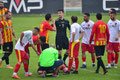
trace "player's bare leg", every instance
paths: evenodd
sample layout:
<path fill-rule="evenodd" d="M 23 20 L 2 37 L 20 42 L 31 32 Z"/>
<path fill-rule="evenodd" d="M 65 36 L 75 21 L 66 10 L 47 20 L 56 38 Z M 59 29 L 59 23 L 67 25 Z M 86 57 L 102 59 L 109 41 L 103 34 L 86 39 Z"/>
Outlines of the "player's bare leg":
<path fill-rule="evenodd" d="M 86 68 L 87 67 L 86 64 L 86 53 L 84 52 L 82 53 L 82 57 L 83 65 L 79 68 Z"/>
<path fill-rule="evenodd" d="M 91 53 L 92 65 L 93 69 L 95 66 L 95 53 Z"/>
<path fill-rule="evenodd" d="M 58 50 L 59 54 L 58 60 L 59 59 L 63 58 L 62 57 L 62 50 Z"/>

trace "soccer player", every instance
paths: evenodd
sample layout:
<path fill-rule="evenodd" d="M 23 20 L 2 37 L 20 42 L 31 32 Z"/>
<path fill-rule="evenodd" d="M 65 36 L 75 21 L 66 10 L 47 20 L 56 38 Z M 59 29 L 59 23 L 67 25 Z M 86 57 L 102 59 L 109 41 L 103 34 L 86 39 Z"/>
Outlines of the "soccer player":
<path fill-rule="evenodd" d="M 4 4 L 1 0 L 0 3 L 0 21 L 5 19 L 5 12 L 10 11 L 6 8 L 4 8 Z M 4 53 L 3 52 L 1 49 L 1 43 L 0 45 L 0 53 Z"/>
<path fill-rule="evenodd" d="M 109 32 L 107 24 L 100 20 L 102 20 L 102 14 L 101 13 L 97 13 L 96 16 L 96 17 L 98 21 L 94 24 L 90 38 L 89 44 L 91 45 L 93 38 L 94 36 L 95 39 L 94 44 L 96 57 L 97 59 L 97 68 L 95 72 L 95 73 L 99 73 L 99 71 L 100 65 L 103 69 L 103 75 L 104 75 L 108 72 L 105 67 L 103 61 L 101 57 L 104 56 L 105 46 L 106 45 L 108 45 L 109 39 Z M 106 41 L 106 37 L 107 39 L 107 44 Z"/>
<path fill-rule="evenodd" d="M 28 61 L 28 56 L 26 52 L 25 51 L 25 46 L 29 43 L 34 50 L 37 54 L 38 55 L 40 55 L 40 53 L 36 50 L 34 45 L 33 42 L 32 38 L 33 34 L 35 37 L 38 33 L 39 35 L 39 28 L 34 28 L 33 32 L 32 30 L 31 32 L 30 30 L 22 32 L 20 38 L 15 46 L 15 50 L 17 57 L 18 61 L 15 67 L 14 73 L 13 73 L 12 77 L 16 79 L 20 79 L 21 78 L 17 76 L 17 72 L 18 72 L 22 62 L 23 62 L 25 72 L 25 76 L 32 76 L 32 74 L 28 72 L 28 64 L 27 59 Z"/>
<path fill-rule="evenodd" d="M 85 33 L 83 37 L 81 46 L 82 50 L 82 57 L 83 65 L 79 68 L 86 68 L 87 67 L 86 64 L 86 56 L 85 52 L 88 51 L 90 54 L 91 52 L 92 63 L 92 67 L 95 67 L 95 52 L 94 47 L 94 43 L 93 41 L 91 46 L 89 46 L 89 41 L 92 30 L 94 23 L 93 21 L 89 20 L 90 14 L 88 13 L 84 13 L 84 21 L 81 25 L 82 29 L 86 32 Z"/>
<path fill-rule="evenodd" d="M 64 12 L 61 8 L 60 10 L 59 8 L 58 13 L 59 18 L 55 21 L 56 29 L 56 49 L 58 50 L 59 54 L 59 59 L 63 58 L 62 57 L 62 49 L 66 49 L 66 53 L 64 55 L 63 60 L 65 64 L 66 57 L 67 58 L 69 53 L 68 52 L 69 47 L 69 43 L 66 32 L 68 27 L 69 31 L 70 29 L 70 25 L 68 20 L 64 19 Z"/>
<path fill-rule="evenodd" d="M 114 11 L 110 13 L 110 20 L 108 22 L 108 26 L 110 34 L 110 36 L 109 45 L 107 49 L 108 53 L 108 66 L 105 67 L 107 68 L 111 68 L 111 53 L 113 53 L 114 51 L 115 55 L 115 61 L 114 68 L 117 68 L 117 65 L 119 56 L 119 52 L 120 44 L 119 46 L 120 41 L 119 36 L 120 38 L 120 21 L 116 19 L 116 11 Z"/>
<path fill-rule="evenodd" d="M 70 40 L 69 49 L 70 54 L 69 52 L 69 60 L 68 71 L 63 74 L 66 75 L 70 74 L 70 70 L 72 66 L 73 61 L 73 57 L 75 60 L 75 71 L 71 72 L 74 74 L 78 74 L 79 58 L 78 59 L 79 53 L 79 44 L 80 44 L 79 40 L 81 40 L 84 34 L 84 30 L 82 28 L 77 22 L 78 19 L 77 16 L 72 16 L 71 19 L 72 23 L 70 31 L 71 30 Z M 81 34 L 80 36 L 80 32 L 82 32 Z"/>
<path fill-rule="evenodd" d="M 46 43 L 49 43 L 49 30 L 52 31 L 56 31 L 55 21 L 56 20 L 52 19 L 51 14 L 46 14 L 45 17 L 46 21 L 43 21 L 40 26 L 39 28 L 40 30 L 40 36 L 45 36 L 46 38 Z M 53 27 L 49 24 L 52 20 Z"/>
<path fill-rule="evenodd" d="M 13 67 L 12 68 L 9 64 L 9 57 L 11 54 L 13 50 L 13 41 L 12 34 L 14 36 L 16 43 L 17 41 L 17 40 L 12 24 L 11 19 L 12 15 L 11 12 L 5 12 L 5 19 L 0 22 L 0 43 L 3 47 L 3 51 L 5 52 L 4 55 L 0 60 L 0 69 L 1 67 L 2 61 L 5 60 L 7 67 L 8 68 L 12 69 Z"/>

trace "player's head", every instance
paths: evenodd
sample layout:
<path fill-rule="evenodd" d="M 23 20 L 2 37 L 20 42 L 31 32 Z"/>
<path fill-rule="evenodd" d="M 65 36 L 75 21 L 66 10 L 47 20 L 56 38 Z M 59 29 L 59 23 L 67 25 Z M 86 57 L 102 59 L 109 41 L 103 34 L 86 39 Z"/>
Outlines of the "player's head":
<path fill-rule="evenodd" d="M 52 19 L 51 14 L 49 13 L 45 15 L 46 22 L 47 21 L 51 21 Z"/>
<path fill-rule="evenodd" d="M 33 31 L 33 35 L 35 36 L 39 34 L 40 31 L 39 28 L 35 27 Z"/>
<path fill-rule="evenodd" d="M 110 9 L 109 12 L 109 16 L 111 12 L 117 13 L 116 12 L 116 10 L 114 9 Z"/>
<path fill-rule="evenodd" d="M 102 20 L 102 14 L 101 13 L 97 13 L 96 16 L 97 20 Z"/>
<path fill-rule="evenodd" d="M 44 36 L 40 36 L 39 38 L 42 44 L 44 44 L 46 41 L 46 37 Z"/>
<path fill-rule="evenodd" d="M 12 13 L 8 11 L 6 12 L 5 13 L 5 17 L 8 21 L 9 20 L 12 18 Z"/>
<path fill-rule="evenodd" d="M 58 14 L 59 18 L 63 18 L 64 14 L 64 10 L 63 9 L 59 9 L 58 12 Z"/>
<path fill-rule="evenodd" d="M 4 2 L 0 1 L 0 9 L 3 9 L 4 7 Z"/>
<path fill-rule="evenodd" d="M 115 20 L 116 18 L 116 12 L 111 12 L 110 14 L 110 18 L 111 20 Z"/>
<path fill-rule="evenodd" d="M 88 22 L 89 20 L 90 14 L 88 13 L 84 13 L 84 21 Z"/>
<path fill-rule="evenodd" d="M 72 16 L 71 19 L 72 23 L 76 23 L 78 19 L 78 17 L 76 16 Z"/>
<path fill-rule="evenodd" d="M 56 45 L 52 44 L 49 46 L 55 48 L 55 46 Z"/>

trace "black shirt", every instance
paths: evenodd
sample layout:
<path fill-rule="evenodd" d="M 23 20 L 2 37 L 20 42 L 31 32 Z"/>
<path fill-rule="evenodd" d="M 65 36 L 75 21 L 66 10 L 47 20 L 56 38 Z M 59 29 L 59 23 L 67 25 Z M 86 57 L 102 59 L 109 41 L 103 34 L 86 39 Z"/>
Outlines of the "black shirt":
<path fill-rule="evenodd" d="M 61 20 L 62 19 L 58 19 L 55 21 L 56 29 L 56 36 L 62 36 L 60 37 L 65 36 L 67 36 L 66 31 L 67 27 L 70 31 L 70 26 L 69 21 L 65 19 Z"/>

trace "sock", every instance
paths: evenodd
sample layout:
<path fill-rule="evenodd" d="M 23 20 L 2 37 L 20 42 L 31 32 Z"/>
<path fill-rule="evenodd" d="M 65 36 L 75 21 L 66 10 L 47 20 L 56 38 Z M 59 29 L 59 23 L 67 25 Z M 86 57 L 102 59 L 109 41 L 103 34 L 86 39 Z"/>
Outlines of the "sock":
<path fill-rule="evenodd" d="M 28 63 L 23 63 L 25 72 L 28 72 Z"/>
<path fill-rule="evenodd" d="M 86 61 L 86 57 L 82 57 L 83 64 L 87 64 L 85 63 Z"/>
<path fill-rule="evenodd" d="M 97 71 L 99 71 L 100 65 L 100 60 L 101 59 L 97 58 Z"/>
<path fill-rule="evenodd" d="M 0 62 L 2 62 L 2 59 L 0 59 Z"/>
<path fill-rule="evenodd" d="M 14 73 L 15 72 L 16 74 L 19 70 L 21 64 L 19 64 L 17 63 L 15 67 Z"/>
<path fill-rule="evenodd" d="M 111 56 L 111 61 L 113 62 L 115 59 L 114 53 L 112 51 Z"/>
<path fill-rule="evenodd" d="M 96 57 L 92 58 L 92 62 L 94 65 L 95 61 L 95 58 Z"/>
<path fill-rule="evenodd" d="M 115 54 L 115 64 L 119 63 L 118 62 L 119 54 Z"/>
<path fill-rule="evenodd" d="M 67 66 L 63 65 L 61 66 L 61 70 L 65 69 L 66 67 Z"/>
<path fill-rule="evenodd" d="M 106 71 L 106 69 L 102 60 L 100 56 L 100 64 L 104 71 Z"/>
<path fill-rule="evenodd" d="M 108 62 L 108 64 L 111 64 L 111 53 L 108 52 L 107 56 Z"/>
<path fill-rule="evenodd" d="M 70 73 L 71 66 L 72 68 L 73 59 L 74 58 L 70 59 L 69 60 L 68 70 Z"/>
<path fill-rule="evenodd" d="M 7 58 L 5 59 L 6 65 L 9 65 L 9 57 L 5 57 Z"/>
<path fill-rule="evenodd" d="M 67 58 L 69 53 L 67 51 L 64 55 L 63 60 L 64 62 L 64 64 Z"/>
<path fill-rule="evenodd" d="M 79 58 L 75 58 L 75 71 L 79 70 L 78 69 L 79 63 Z"/>
<path fill-rule="evenodd" d="M 62 57 L 60 53 L 58 59 L 61 59 Z"/>

